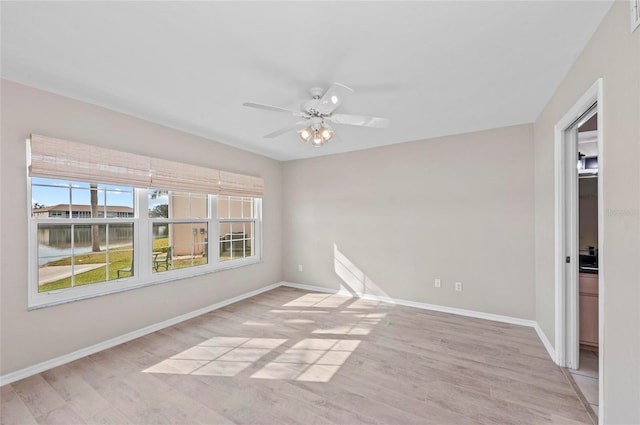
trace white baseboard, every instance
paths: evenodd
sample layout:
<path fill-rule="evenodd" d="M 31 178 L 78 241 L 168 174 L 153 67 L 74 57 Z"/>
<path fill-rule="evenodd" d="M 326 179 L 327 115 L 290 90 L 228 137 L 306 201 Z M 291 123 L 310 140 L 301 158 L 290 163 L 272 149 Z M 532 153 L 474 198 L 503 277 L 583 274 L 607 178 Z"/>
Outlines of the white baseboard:
<path fill-rule="evenodd" d="M 508 316 L 494 314 L 438 305 L 424 303 L 388 297 L 383 297 L 367 294 L 361 295 L 355 295 L 360 298 L 381 301 L 394 304 L 422 309 L 448 313 L 464 316 L 506 323 L 530 327 L 534 328 L 537 334 L 551 358 L 556 363 L 556 354 L 552 345 L 536 321 Z M 355 296 L 350 292 L 343 289 L 341 290 L 329 288 L 283 281 L 280 285 L 289 287 L 318 292 Z"/>
<path fill-rule="evenodd" d="M 340 290 L 312 285 L 302 284 L 293 282 L 285 281 L 281 281 L 280 286 L 288 287 L 310 291 L 326 293 L 331 294 L 341 294 L 353 296 L 352 293 L 345 290 Z"/>
<path fill-rule="evenodd" d="M 507 316 L 494 314 L 438 305 L 387 297 L 365 294 L 357 294 L 356 296 L 360 298 L 385 302 L 410 307 L 453 314 L 470 317 L 519 325 L 533 327 L 537 325 L 536 321 Z M 341 294 L 355 296 L 347 290 L 338 290 L 334 289 L 283 281 L 280 285 L 306 290 L 326 293 Z"/>
<path fill-rule="evenodd" d="M 275 283 L 259 289 L 242 294 L 237 296 L 179 316 L 157 323 L 99 343 L 19 370 L 0 376 L 0 386 L 14 382 L 81 358 L 115 346 L 196 317 L 237 302 L 271 290 L 281 286 L 281 283 Z"/>
<path fill-rule="evenodd" d="M 553 346 L 549 340 L 546 335 L 537 322 L 536 323 L 534 327 L 534 328 L 552 360 L 557 364 L 558 364 L 557 358 L 555 350 Z"/>

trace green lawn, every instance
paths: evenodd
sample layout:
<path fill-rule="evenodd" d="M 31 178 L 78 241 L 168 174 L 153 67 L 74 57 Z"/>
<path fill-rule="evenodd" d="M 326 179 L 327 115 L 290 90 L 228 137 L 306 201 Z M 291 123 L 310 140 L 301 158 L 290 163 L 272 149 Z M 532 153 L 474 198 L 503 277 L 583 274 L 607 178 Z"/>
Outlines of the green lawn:
<path fill-rule="evenodd" d="M 108 269 L 109 273 L 108 280 L 113 280 L 117 279 L 117 271 L 121 269 L 126 269 L 131 266 L 132 258 L 131 246 L 123 246 L 109 252 L 109 265 Z M 107 267 L 103 266 L 86 272 L 75 275 L 75 280 L 74 285 L 77 286 L 100 282 L 107 280 Z M 92 253 L 75 256 L 75 265 L 88 264 L 98 264 L 107 262 L 107 255 L 105 251 L 100 253 Z M 67 277 L 56 281 L 45 284 L 39 287 L 39 292 L 44 292 L 64 288 L 68 288 L 72 286 L 71 277 Z M 71 265 L 71 257 L 67 257 L 56 261 L 51 262 L 47 265 L 54 266 Z M 123 277 L 128 276 L 126 273 Z"/>
<path fill-rule="evenodd" d="M 106 281 L 119 279 L 117 275 L 118 270 L 129 269 L 132 263 L 132 245 L 126 245 L 109 251 L 108 259 L 109 261 L 108 273 L 109 275 L 107 280 L 107 266 L 100 267 L 86 272 L 75 275 L 74 286 L 78 286 Z M 174 258 L 171 263 L 169 270 L 189 267 L 199 265 L 207 264 L 207 258 L 200 255 L 193 258 Z M 99 253 L 91 253 L 75 256 L 75 265 L 86 264 L 99 264 L 107 262 L 107 253 L 103 251 Z M 45 292 L 53 290 L 72 287 L 71 277 L 58 280 L 39 286 L 39 292 Z M 166 252 L 169 245 L 168 237 L 153 240 L 153 252 Z M 51 266 L 56 266 L 71 265 L 71 257 L 67 257 L 47 264 Z M 220 261 L 225 261 L 230 259 L 229 252 L 220 256 Z M 121 277 L 129 277 L 130 273 L 121 273 Z M 165 270 L 159 268 L 161 272 Z"/>

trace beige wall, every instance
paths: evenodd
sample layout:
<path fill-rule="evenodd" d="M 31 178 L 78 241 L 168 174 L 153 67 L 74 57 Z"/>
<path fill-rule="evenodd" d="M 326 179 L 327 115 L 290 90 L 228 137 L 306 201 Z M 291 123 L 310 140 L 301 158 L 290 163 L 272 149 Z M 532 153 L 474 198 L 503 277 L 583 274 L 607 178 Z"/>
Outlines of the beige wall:
<path fill-rule="evenodd" d="M 2 328 L 0 358 L 2 375 L 36 364 L 214 303 L 280 281 L 282 252 L 281 239 L 281 163 L 270 159 L 78 101 L 2 80 L 1 93 L 2 120 L 1 143 L 1 210 L 2 224 L 0 277 L 2 281 L 0 303 Z M 263 205 L 264 231 L 263 263 L 245 267 L 27 312 L 27 224 L 29 203 L 25 180 L 26 139 L 31 132 L 111 148 L 264 177 L 266 190 Z"/>
<path fill-rule="evenodd" d="M 600 174 L 604 187 L 604 239 L 600 255 L 604 285 L 604 329 L 603 358 L 605 423 L 640 423 L 640 260 L 640 83 L 640 29 L 630 34 L 629 1 L 616 1 L 598 29 L 534 125 L 535 155 L 536 295 L 536 319 L 551 342 L 555 339 L 554 295 L 554 126 L 600 76 L 604 81 L 603 145 L 604 155 L 600 160 Z"/>
<path fill-rule="evenodd" d="M 533 210 L 533 154 L 532 125 L 525 125 L 403 144 L 355 152 L 284 163 L 284 244 L 283 273 L 285 280 L 331 288 L 351 288 L 356 291 L 421 302 L 531 319 L 535 316 L 533 266 L 534 243 Z M 463 281 L 464 292 L 454 292 L 454 281 Z M 434 287 L 435 277 L 444 280 L 441 290 Z"/>

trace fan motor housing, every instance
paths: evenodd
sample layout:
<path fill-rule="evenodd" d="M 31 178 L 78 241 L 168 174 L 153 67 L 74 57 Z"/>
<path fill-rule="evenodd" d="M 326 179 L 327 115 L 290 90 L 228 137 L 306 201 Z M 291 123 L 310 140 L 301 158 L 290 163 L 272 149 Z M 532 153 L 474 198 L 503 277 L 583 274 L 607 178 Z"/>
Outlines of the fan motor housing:
<path fill-rule="evenodd" d="M 314 87 L 309 90 L 309 92 L 310 94 L 313 99 L 320 99 L 324 93 L 324 89 L 318 87 Z"/>
<path fill-rule="evenodd" d="M 317 111 L 317 108 L 319 103 L 319 99 L 312 99 L 307 101 L 306 101 L 301 104 L 301 110 L 304 112 L 308 112 L 312 110 Z"/>

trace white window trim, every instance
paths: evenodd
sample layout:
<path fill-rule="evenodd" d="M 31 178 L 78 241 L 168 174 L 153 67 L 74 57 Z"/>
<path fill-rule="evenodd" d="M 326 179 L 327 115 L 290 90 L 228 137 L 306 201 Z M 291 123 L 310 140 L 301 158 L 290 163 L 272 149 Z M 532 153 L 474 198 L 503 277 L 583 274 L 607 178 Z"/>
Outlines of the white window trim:
<path fill-rule="evenodd" d="M 254 219 L 231 219 L 227 221 L 254 221 L 254 256 L 224 261 L 219 261 L 219 235 L 220 223 L 227 220 L 217 218 L 216 205 L 217 195 L 208 195 L 209 217 L 205 219 L 162 219 L 163 222 L 202 222 L 208 224 L 209 242 L 207 246 L 208 264 L 155 273 L 151 272 L 152 256 L 152 226 L 161 220 L 148 218 L 148 191 L 142 188 L 135 188 L 134 206 L 135 218 L 89 219 L 57 218 L 41 219 L 31 217 L 31 179 L 27 174 L 27 216 L 29 221 L 28 244 L 28 309 L 31 310 L 95 297 L 198 276 L 246 266 L 262 262 L 262 198 L 254 198 Z M 117 222 L 134 224 L 133 242 L 134 246 L 134 276 L 91 284 L 45 292 L 38 292 L 38 245 L 37 240 L 38 224 L 43 223 L 53 224 L 100 224 Z M 140 231 L 144 227 L 147 231 Z"/>

